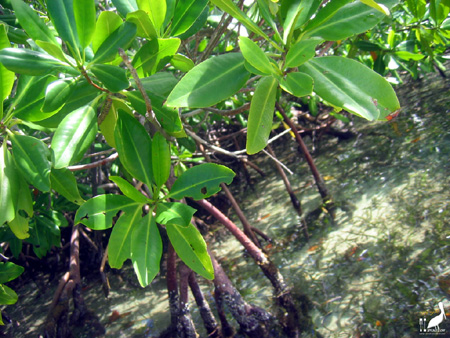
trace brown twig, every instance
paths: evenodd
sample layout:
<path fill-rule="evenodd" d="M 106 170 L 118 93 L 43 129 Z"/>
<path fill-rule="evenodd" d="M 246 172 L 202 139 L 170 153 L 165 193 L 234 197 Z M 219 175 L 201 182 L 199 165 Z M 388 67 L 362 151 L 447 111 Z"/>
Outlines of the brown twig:
<path fill-rule="evenodd" d="M 113 154 L 106 158 L 98 161 L 86 164 L 81 165 L 77 165 L 66 167 L 71 171 L 76 171 L 89 169 L 101 166 L 106 164 L 110 162 L 112 162 L 118 158 L 118 153 L 113 153 Z"/>

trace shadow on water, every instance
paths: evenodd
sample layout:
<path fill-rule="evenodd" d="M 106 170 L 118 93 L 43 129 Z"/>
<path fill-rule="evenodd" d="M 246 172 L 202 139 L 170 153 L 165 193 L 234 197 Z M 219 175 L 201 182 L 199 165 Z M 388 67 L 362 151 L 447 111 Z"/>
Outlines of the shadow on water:
<path fill-rule="evenodd" d="M 442 301 L 448 313 L 450 308 L 450 177 L 450 106 L 449 95 L 450 81 L 431 76 L 425 83 L 402 86 L 398 91 L 403 108 L 402 112 L 394 121 L 370 123 L 354 118 L 358 138 L 342 141 L 323 138 L 314 158 L 339 208 L 334 226 L 320 210 L 321 202 L 307 165 L 297 153 L 295 142 L 287 136 L 273 147 L 277 155 L 294 173 L 289 178 L 306 214 L 311 236 L 309 244 L 303 238 L 298 217 L 291 205 L 283 183 L 269 159 L 259 156 L 255 159 L 268 175 L 239 197 L 241 206 L 252 224 L 274 239 L 266 248 L 288 282 L 294 295 L 307 294 L 313 305 L 311 312 L 314 328 L 303 337 L 313 337 L 315 330 L 325 337 L 414 337 L 420 334 L 419 318 L 424 318 L 428 321 L 438 313 L 438 302 Z M 95 311 L 106 328 L 108 337 L 155 337 L 170 324 L 165 278 L 160 276 L 146 289 L 133 287 L 124 276 L 135 278 L 128 264 L 122 275 L 110 274 L 111 294 L 107 300 L 102 296 L 100 282 L 87 280 L 83 295 L 89 308 Z M 243 252 L 237 241 L 219 231 L 210 245 L 226 271 L 247 301 L 276 313 L 271 286 L 258 267 Z M 55 280 L 49 287 L 37 287 L 32 282 L 18 290 L 19 300 L 16 306 L 7 307 L 7 313 L 21 324 L 7 329 L 6 335 L 11 337 L 38 336 L 57 283 Z M 213 304 L 212 283 L 199 280 L 206 296 Z M 193 317 L 200 334 L 205 337 L 196 305 L 193 305 Z M 450 312 L 449 317 L 440 327 L 450 332 Z"/>

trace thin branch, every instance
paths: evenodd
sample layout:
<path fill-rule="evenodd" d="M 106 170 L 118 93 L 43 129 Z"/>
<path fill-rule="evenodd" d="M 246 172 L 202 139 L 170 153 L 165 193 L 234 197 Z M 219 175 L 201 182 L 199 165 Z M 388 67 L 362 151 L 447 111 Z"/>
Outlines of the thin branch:
<path fill-rule="evenodd" d="M 279 164 L 282 168 L 283 167 L 291 176 L 293 173 L 289 168 L 276 158 L 273 156 L 268 152 L 264 149 L 262 151 L 275 162 Z"/>
<path fill-rule="evenodd" d="M 118 152 L 114 153 L 108 157 L 99 161 L 81 165 L 77 165 L 66 167 L 71 171 L 76 171 L 89 169 L 101 166 L 110 162 L 112 162 L 118 158 Z"/>
<path fill-rule="evenodd" d="M 211 149 L 215 150 L 215 151 L 231 157 L 237 158 L 241 158 L 243 156 L 239 156 L 235 153 L 237 152 L 230 152 L 222 148 L 212 145 L 198 136 L 194 133 L 188 129 L 186 128 L 185 130 L 187 134 L 193 138 L 196 141 L 206 146 Z"/>
<path fill-rule="evenodd" d="M 94 87 L 99 90 L 107 93 L 111 93 L 110 91 L 99 86 L 93 82 L 89 76 L 84 68 L 85 67 L 81 67 L 81 72 L 82 74 L 88 82 L 88 83 Z"/>

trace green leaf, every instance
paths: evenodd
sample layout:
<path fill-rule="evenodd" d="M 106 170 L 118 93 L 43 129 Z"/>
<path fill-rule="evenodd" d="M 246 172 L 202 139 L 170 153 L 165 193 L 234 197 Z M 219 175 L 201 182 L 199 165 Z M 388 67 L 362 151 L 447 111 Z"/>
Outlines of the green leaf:
<path fill-rule="evenodd" d="M 265 21 L 272 29 L 275 34 L 277 43 L 278 42 L 282 42 L 282 39 L 273 15 L 272 14 L 270 10 L 270 6 L 269 1 L 265 0 L 257 0 L 258 6 L 259 11 L 262 17 Z"/>
<path fill-rule="evenodd" d="M 30 75 L 45 75 L 54 71 L 56 72 L 61 71 L 67 72 L 71 74 L 75 72 L 77 76 L 79 74 L 67 64 L 47 54 L 42 53 L 22 48 L 6 48 L 0 51 L 0 62 L 8 69 L 16 73 Z"/>
<path fill-rule="evenodd" d="M 15 291 L 5 285 L 0 284 L 0 304 L 5 305 L 11 305 L 16 303 L 18 299 L 18 297 Z"/>
<path fill-rule="evenodd" d="M 166 1 L 144 0 L 136 0 L 138 8 L 146 12 L 149 16 L 157 32 L 161 31 L 165 18 L 167 8 Z"/>
<path fill-rule="evenodd" d="M 348 111 L 361 116 L 369 120 L 384 119 L 386 116 L 400 108 L 399 103 L 394 91 L 389 83 L 380 75 L 358 62 L 344 57 L 329 56 L 318 58 L 311 60 L 299 67 L 299 71 L 303 72 L 311 76 L 314 81 L 314 92 L 325 100 L 334 105 L 345 109 Z"/>
<path fill-rule="evenodd" d="M 24 268 L 11 262 L 5 262 L 7 263 L 0 262 L 0 283 L 2 284 L 10 281 L 15 279 L 19 276 L 24 272 Z"/>
<path fill-rule="evenodd" d="M 382 13 L 360 2 L 352 2 L 338 9 L 332 17 L 325 22 L 318 25 L 312 29 L 308 25 L 306 28 L 307 31 L 305 36 L 310 37 L 319 37 L 328 41 L 334 41 L 341 40 L 346 38 L 366 31 L 373 27 L 385 17 Z M 384 0 L 378 2 L 388 7 L 390 7 L 396 3 L 396 0 Z M 312 26 L 317 18 L 316 18 L 311 23 Z"/>
<path fill-rule="evenodd" d="M 127 14 L 126 17 L 127 21 L 134 23 L 137 27 L 137 36 L 142 37 L 149 39 L 149 40 L 157 38 L 157 33 L 147 13 L 142 10 L 138 10 Z"/>
<path fill-rule="evenodd" d="M 95 31 L 92 41 L 92 47 L 94 52 L 97 52 L 98 49 L 107 38 L 122 25 L 122 20 L 119 15 L 114 12 L 110 11 L 102 11 L 99 16 L 97 20 Z"/>
<path fill-rule="evenodd" d="M 82 159 L 84 154 L 94 140 L 97 133 L 97 118 L 96 113 L 93 107 L 89 105 L 80 108 L 67 115 L 61 122 L 54 134 L 51 145 L 53 150 L 54 158 L 53 164 L 56 169 L 63 168 L 79 161 Z"/>
<path fill-rule="evenodd" d="M 315 51 L 316 47 L 322 40 L 319 38 L 310 38 L 312 39 L 303 40 L 299 41 L 292 46 L 289 50 L 286 56 L 286 62 L 285 67 L 288 68 L 297 67 L 304 63 L 310 59 L 315 56 Z"/>
<path fill-rule="evenodd" d="M 137 179 L 145 183 L 150 187 L 152 182 L 152 165 L 151 161 L 152 157 L 152 142 L 150 136 L 142 125 L 132 116 L 120 110 L 119 109 L 115 132 L 115 136 L 116 148 L 121 162 L 127 171 Z"/>
<path fill-rule="evenodd" d="M 51 184 L 51 188 L 61 195 L 65 197 L 69 201 L 78 205 L 80 205 L 85 202 L 80 195 L 76 179 L 73 173 L 69 170 L 65 168 L 59 169 L 52 168 L 50 176 Z"/>
<path fill-rule="evenodd" d="M 152 161 L 153 177 L 156 184 L 159 187 L 163 186 L 169 177 L 170 173 L 171 163 L 170 147 L 168 143 L 164 137 L 160 132 L 156 132 L 154 136 L 152 142 Z"/>
<path fill-rule="evenodd" d="M 197 19 L 201 14 L 207 5 L 208 1 L 206 0 L 188 0 L 184 1 L 178 1 L 175 9 L 171 27 L 171 35 L 176 36 L 180 35 L 185 32 L 194 24 Z"/>
<path fill-rule="evenodd" d="M 92 63 L 103 63 L 108 62 L 114 60 L 119 48 L 125 48 L 133 41 L 136 34 L 137 29 L 135 24 L 130 22 L 126 22 L 118 28 L 106 38 L 98 48 L 92 61 Z"/>
<path fill-rule="evenodd" d="M 132 200 L 125 196 L 121 195 L 106 194 L 96 196 L 90 199 L 80 206 L 76 213 L 74 223 L 81 223 L 94 230 L 104 230 L 112 227 L 113 219 L 121 210 L 133 210 L 137 208 L 141 208 L 143 204 Z"/>
<path fill-rule="evenodd" d="M 81 46 L 84 50 L 91 42 L 95 30 L 96 22 L 96 15 L 95 0 L 75 0 L 73 4 L 74 15 L 79 38 Z"/>
<path fill-rule="evenodd" d="M 406 51 L 399 51 L 395 52 L 395 55 L 402 59 L 409 61 L 410 60 L 418 61 L 423 59 L 424 57 L 425 59 L 425 55 L 421 54 L 417 54 Z"/>
<path fill-rule="evenodd" d="M 373 0 L 359 0 L 363 3 L 377 10 L 383 14 L 388 16 L 389 14 L 390 16 L 390 12 L 389 10 L 385 5 L 381 4 L 378 3 Z"/>
<path fill-rule="evenodd" d="M 313 79 L 309 75 L 302 73 L 297 72 L 293 73 L 288 73 L 285 80 L 284 78 L 280 83 L 281 88 L 287 92 L 295 96 L 301 97 L 312 94 L 313 88 Z"/>
<path fill-rule="evenodd" d="M 303 9 L 302 3 L 305 1 L 296 0 L 292 1 L 282 1 L 281 6 L 280 12 L 281 11 L 284 18 L 283 27 L 283 41 L 288 47 L 290 44 L 290 40 L 293 32 L 296 26 L 296 23 L 304 8 Z"/>
<path fill-rule="evenodd" d="M 192 36 L 202 29 L 206 24 L 209 14 L 209 8 L 210 7 L 206 6 L 203 11 L 197 19 L 192 25 L 186 32 L 179 35 L 178 37 L 183 40 L 184 40 Z"/>
<path fill-rule="evenodd" d="M 132 12 L 137 10 L 138 8 L 136 2 L 136 0 L 112 0 L 112 2 L 122 16 L 126 17 L 129 12 Z"/>
<path fill-rule="evenodd" d="M 12 145 L 13 155 L 16 165 L 26 180 L 31 184 L 41 191 L 48 192 L 50 189 L 50 176 L 51 164 L 49 160 L 50 152 L 47 146 L 41 141 L 31 136 L 10 134 Z"/>
<path fill-rule="evenodd" d="M 51 30 L 47 26 L 44 21 L 39 16 L 35 10 L 31 8 L 29 4 L 21 0 L 11 0 L 14 12 L 20 23 L 27 33 L 34 41 L 39 40 L 45 41 L 59 46 L 59 45 Z"/>
<path fill-rule="evenodd" d="M 180 54 L 176 54 L 171 57 L 170 62 L 175 68 L 183 72 L 187 72 L 191 70 L 194 66 L 194 62 L 192 60 L 185 56 Z"/>
<path fill-rule="evenodd" d="M 330 1 L 316 13 L 313 19 L 308 22 L 304 30 L 306 32 L 316 29 L 324 24 L 334 16 L 338 10 L 347 4 L 354 0 L 333 0 Z"/>
<path fill-rule="evenodd" d="M 160 263 L 163 247 L 161 237 L 155 221 L 151 214 L 146 214 L 139 222 L 134 229 L 131 239 L 131 257 L 134 269 L 140 284 L 143 287 L 149 285 L 158 273 L 160 269 Z"/>
<path fill-rule="evenodd" d="M 247 29 L 260 36 L 272 43 L 273 46 L 282 52 L 282 49 L 270 40 L 270 39 L 261 29 L 258 25 L 254 22 L 243 12 L 230 0 L 211 0 L 212 3 L 218 7 L 223 11 L 228 13 L 234 18 L 241 22 Z"/>
<path fill-rule="evenodd" d="M 102 64 L 94 64 L 89 68 L 94 74 L 103 84 L 106 88 L 112 92 L 118 92 L 123 90 L 129 87 L 130 83 L 127 77 L 126 70 L 120 67 L 112 65 Z"/>
<path fill-rule="evenodd" d="M 18 118 L 28 121 L 38 121 L 49 117 L 50 115 L 41 111 L 45 96 L 46 89 L 49 84 L 56 79 L 56 77 L 47 75 L 48 76 L 35 76 L 23 75 L 19 77 L 17 92 L 13 104 L 15 106 L 14 115 Z"/>
<path fill-rule="evenodd" d="M 18 192 L 19 184 L 15 166 L 12 158 L 7 148 L 6 142 L 4 142 L 0 148 L 0 221 L 0 225 L 2 225 L 6 222 L 9 222 L 15 218 L 17 202 L 18 202 Z"/>
<path fill-rule="evenodd" d="M 142 211 L 142 206 L 138 207 L 132 208 L 123 211 L 123 212 L 113 227 L 108 244 L 108 259 L 109 265 L 113 268 L 120 269 L 126 259 L 131 258 L 131 240 L 133 231 L 136 227 L 141 219 Z"/>
<path fill-rule="evenodd" d="M 248 38 L 240 35 L 239 40 L 239 46 L 243 55 L 247 62 L 260 71 L 265 75 L 269 75 L 273 73 L 273 68 L 271 63 L 269 59 L 261 48 L 254 42 Z"/>
<path fill-rule="evenodd" d="M 141 79 L 141 83 L 146 91 L 165 98 L 173 89 L 178 82 L 176 78 L 172 74 L 168 72 L 160 72 L 148 77 Z M 132 85 L 137 89 L 138 89 L 133 80 Z"/>
<path fill-rule="evenodd" d="M 210 163 L 206 163 L 187 169 L 174 183 L 170 192 L 166 197 L 170 197 L 174 199 L 181 199 L 184 197 L 191 197 L 196 200 L 204 199 L 211 196 L 220 191 L 220 183 L 225 183 L 230 184 L 235 174 L 231 169 L 221 165 Z"/>
<path fill-rule="evenodd" d="M 248 154 L 254 154 L 265 148 L 269 137 L 272 126 L 275 103 L 277 86 L 278 84 L 275 78 L 271 77 L 265 77 L 260 80 L 257 86 L 253 97 L 251 103 L 248 120 L 247 142 L 246 149 Z"/>
<path fill-rule="evenodd" d="M 42 107 L 42 111 L 45 113 L 53 112 L 60 109 L 66 103 L 73 91 L 76 85 L 76 79 L 72 78 L 67 78 L 65 79 L 60 79 L 50 83 L 47 87 L 43 106 Z"/>
<path fill-rule="evenodd" d="M 157 207 L 156 214 L 156 222 L 157 222 L 163 225 L 174 225 L 183 227 L 187 227 L 191 222 L 193 216 L 196 211 L 197 210 L 183 203 L 175 202 L 170 202 L 166 203 L 159 203 Z"/>
<path fill-rule="evenodd" d="M 36 40 L 35 43 L 46 52 L 52 56 L 63 62 L 67 62 L 67 59 L 60 46 L 50 42 L 40 40 Z"/>
<path fill-rule="evenodd" d="M 144 203 L 144 204 L 148 202 L 148 199 L 141 193 L 130 183 L 121 177 L 117 176 L 109 176 L 109 179 L 115 183 L 116 183 L 119 188 L 124 195 L 135 201 L 140 203 Z"/>
<path fill-rule="evenodd" d="M 55 0 L 53 1 L 47 1 L 47 10 L 49 14 L 50 18 L 54 25 L 62 40 L 66 42 L 69 46 L 69 50 L 73 56 L 81 63 L 81 58 L 79 48 L 80 44 L 77 31 L 77 27 L 75 22 L 73 0 Z M 76 2 L 80 0 L 75 0 Z"/>
<path fill-rule="evenodd" d="M 211 106 L 231 96 L 244 86 L 250 75 L 244 65 L 244 58 L 241 53 L 230 53 L 211 58 L 197 65 L 181 79 L 170 94 L 167 100 L 167 106 L 172 107 L 182 107 L 201 108 Z"/>
<path fill-rule="evenodd" d="M 25 239 L 30 237 L 29 230 L 29 220 L 33 215 L 33 202 L 31 196 L 31 192 L 29 188 L 29 184 L 22 177 L 18 177 L 18 181 L 19 187 L 15 218 L 8 223 L 11 230 L 18 239 Z"/>
<path fill-rule="evenodd" d="M 1 64 L 0 65 L 0 121 L 3 116 L 3 102 L 11 93 L 15 78 L 15 74 L 7 69 Z M 0 24 L 0 49 L 6 48 L 10 45 L 4 24 Z"/>
<path fill-rule="evenodd" d="M 155 39 L 142 46 L 136 54 L 132 62 L 133 66 L 138 70 L 138 73 L 141 77 L 151 75 L 155 73 L 166 65 L 170 59 L 177 51 L 180 45 L 180 39 L 176 38 L 170 38 L 168 39 Z"/>
<path fill-rule="evenodd" d="M 211 260 L 207 252 L 206 244 L 203 238 L 197 229 L 190 223 L 187 227 L 180 227 L 173 225 L 166 226 L 168 236 L 177 254 L 188 267 L 205 278 L 210 280 L 214 279 L 214 271 Z"/>
<path fill-rule="evenodd" d="M 297 29 L 304 25 L 310 18 L 314 15 L 321 4 L 321 2 L 316 0 L 302 0 L 300 4 L 300 13 L 295 24 L 295 29 Z"/>

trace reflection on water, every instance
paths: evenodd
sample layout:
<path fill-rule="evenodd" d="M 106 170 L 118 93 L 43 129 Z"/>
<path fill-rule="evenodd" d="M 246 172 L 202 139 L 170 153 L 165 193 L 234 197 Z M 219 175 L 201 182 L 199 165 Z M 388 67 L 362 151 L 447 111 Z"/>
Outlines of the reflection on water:
<path fill-rule="evenodd" d="M 297 215 L 271 161 L 262 156 L 254 159 L 269 175 L 263 179 L 256 177 L 255 188 L 237 196 L 250 222 L 273 239 L 273 243 L 263 243 L 289 284 L 294 295 L 306 294 L 312 302 L 311 314 L 314 330 L 303 335 L 313 337 L 316 330 L 325 337 L 358 337 L 363 334 L 378 337 L 417 336 L 419 332 L 419 318 L 432 318 L 438 309 L 438 302 L 442 301 L 447 312 L 450 308 L 450 229 L 449 186 L 450 123 L 449 82 L 436 77 L 424 88 L 417 89 L 415 84 L 401 89 L 399 95 L 404 109 L 394 121 L 368 123 L 356 118 L 354 122 L 359 133 L 357 138 L 339 142 L 335 139 L 323 138 L 314 158 L 339 208 L 334 225 L 320 209 L 321 201 L 306 163 L 297 155 L 295 142 L 288 135 L 273 147 L 279 159 L 295 173 L 288 177 L 301 202 L 308 224 L 311 238 L 309 244 L 304 240 Z M 147 289 L 133 288 L 118 275 L 110 274 L 112 292 L 107 301 L 101 294 L 99 282 L 92 284 L 83 292 L 88 306 L 96 312 L 107 329 L 107 337 L 156 337 L 170 322 L 164 276 L 159 276 Z M 210 245 L 226 271 L 247 301 L 276 313 L 270 283 L 250 258 L 245 256 L 238 242 L 220 230 Z M 54 287 L 40 291 L 33 287 L 18 290 L 20 297 L 17 306 L 8 310 L 9 315 L 21 317 L 21 327 L 10 332 L 36 336 L 54 292 Z M 212 283 L 199 279 L 207 298 L 213 304 Z M 195 304 L 192 308 L 197 329 L 204 336 L 199 315 Z M 450 332 L 450 318 L 440 326 Z M 135 278 L 129 265 L 125 273 Z"/>

